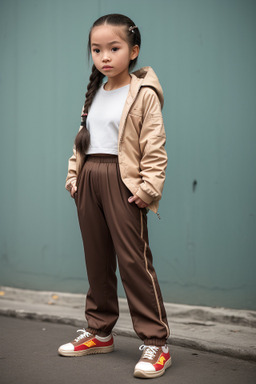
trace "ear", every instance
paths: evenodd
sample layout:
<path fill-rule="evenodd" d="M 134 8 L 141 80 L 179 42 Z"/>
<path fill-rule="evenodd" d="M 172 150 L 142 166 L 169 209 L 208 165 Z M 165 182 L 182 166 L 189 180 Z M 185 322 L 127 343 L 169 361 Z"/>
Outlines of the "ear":
<path fill-rule="evenodd" d="M 138 45 L 136 45 L 132 47 L 130 56 L 130 60 L 133 60 L 138 57 L 140 49 Z"/>

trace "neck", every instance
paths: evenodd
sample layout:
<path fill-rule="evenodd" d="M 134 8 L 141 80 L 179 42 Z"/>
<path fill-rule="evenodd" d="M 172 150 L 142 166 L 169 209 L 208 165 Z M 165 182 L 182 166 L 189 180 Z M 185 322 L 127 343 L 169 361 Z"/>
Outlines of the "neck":
<path fill-rule="evenodd" d="M 123 73 L 125 74 L 120 74 L 119 76 L 112 78 L 108 78 L 108 80 L 104 88 L 108 91 L 120 88 L 131 83 L 131 77 L 129 73 Z"/>

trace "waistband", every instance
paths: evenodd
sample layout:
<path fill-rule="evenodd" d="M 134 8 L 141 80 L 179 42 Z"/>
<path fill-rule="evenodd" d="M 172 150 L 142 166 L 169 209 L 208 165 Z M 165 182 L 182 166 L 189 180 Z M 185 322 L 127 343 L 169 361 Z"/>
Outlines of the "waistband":
<path fill-rule="evenodd" d="M 86 162 L 104 163 L 118 163 L 118 156 L 116 155 L 104 154 L 106 155 L 101 155 L 95 154 L 97 155 L 92 154 L 94 155 L 87 155 L 86 160 Z"/>

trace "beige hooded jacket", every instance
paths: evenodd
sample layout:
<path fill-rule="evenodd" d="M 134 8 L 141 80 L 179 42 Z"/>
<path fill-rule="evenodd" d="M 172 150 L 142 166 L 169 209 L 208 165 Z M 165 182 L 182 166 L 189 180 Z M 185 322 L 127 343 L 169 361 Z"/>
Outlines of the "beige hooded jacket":
<path fill-rule="evenodd" d="M 130 88 L 122 114 L 119 127 L 118 150 L 118 156 L 121 178 L 124 183 L 133 195 L 137 195 L 145 202 L 150 205 L 147 207 L 157 214 L 159 202 L 161 198 L 165 177 L 165 172 L 167 165 L 167 155 L 164 147 L 166 138 L 161 110 L 163 106 L 163 91 L 156 75 L 152 68 L 148 67 L 144 67 L 139 70 L 131 74 L 131 81 Z M 77 178 L 86 159 L 86 156 L 79 155 L 74 146 L 73 155 L 69 160 L 68 171 L 65 188 L 70 191 L 72 185 L 76 184 Z"/>

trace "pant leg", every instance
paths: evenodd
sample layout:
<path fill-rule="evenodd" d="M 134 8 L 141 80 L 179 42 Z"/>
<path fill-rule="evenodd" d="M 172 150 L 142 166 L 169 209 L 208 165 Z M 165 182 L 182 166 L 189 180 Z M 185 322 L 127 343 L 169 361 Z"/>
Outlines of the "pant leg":
<path fill-rule="evenodd" d="M 110 334 L 118 318 L 119 311 L 118 306 L 116 268 L 116 256 L 112 240 L 101 205 L 101 199 L 98 189 L 98 176 L 97 163 L 87 161 L 84 166 L 79 179 L 76 200 L 79 222 L 83 241 L 87 273 L 90 287 L 86 299 L 86 306 L 85 313 L 88 324 L 88 330 L 92 333 L 105 336 Z"/>
<path fill-rule="evenodd" d="M 101 176 L 101 180 L 100 191 L 102 195 L 102 203 L 108 227 L 112 237 L 118 260 L 121 277 L 127 297 L 134 328 L 139 337 L 148 345 L 164 345 L 169 335 L 169 329 L 162 297 L 156 274 L 152 262 L 152 256 L 148 242 L 147 219 L 146 211 L 139 209 L 135 203 L 131 204 L 128 202 L 128 198 L 131 194 L 124 184 L 121 179 L 118 162 L 117 164 L 108 164 L 107 172 Z"/>

